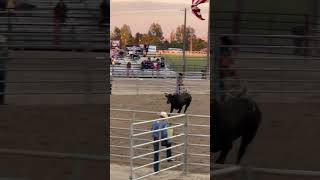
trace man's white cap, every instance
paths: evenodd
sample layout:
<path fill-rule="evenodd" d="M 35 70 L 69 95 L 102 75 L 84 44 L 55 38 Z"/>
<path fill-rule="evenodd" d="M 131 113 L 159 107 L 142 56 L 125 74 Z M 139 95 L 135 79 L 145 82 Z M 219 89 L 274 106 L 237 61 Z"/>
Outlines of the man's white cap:
<path fill-rule="evenodd" d="M 160 116 L 164 118 L 168 118 L 168 114 L 166 112 L 162 112 L 161 111 Z"/>

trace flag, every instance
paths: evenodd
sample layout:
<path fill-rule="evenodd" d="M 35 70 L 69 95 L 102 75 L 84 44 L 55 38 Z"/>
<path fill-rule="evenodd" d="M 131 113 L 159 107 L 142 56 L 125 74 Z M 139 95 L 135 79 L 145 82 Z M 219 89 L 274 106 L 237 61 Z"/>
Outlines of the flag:
<path fill-rule="evenodd" d="M 200 4 L 205 3 L 209 1 L 210 0 L 192 0 L 192 4 L 191 7 L 193 14 L 197 17 L 202 20 L 206 20 L 202 17 L 200 8 L 196 7 Z"/>

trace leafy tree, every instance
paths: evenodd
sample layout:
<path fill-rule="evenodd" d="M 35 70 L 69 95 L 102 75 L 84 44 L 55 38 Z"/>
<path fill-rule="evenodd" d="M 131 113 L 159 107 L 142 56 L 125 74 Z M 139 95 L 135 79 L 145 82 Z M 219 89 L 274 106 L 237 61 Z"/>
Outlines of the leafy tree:
<path fill-rule="evenodd" d="M 121 45 L 124 46 L 129 44 L 133 42 L 133 38 L 130 27 L 130 26 L 125 24 L 121 27 L 120 32 L 121 30 Z"/>
<path fill-rule="evenodd" d="M 116 26 L 111 34 L 111 40 L 120 40 L 121 38 L 121 32 L 120 28 L 117 27 Z"/>
<path fill-rule="evenodd" d="M 193 50 L 198 51 L 202 50 L 203 49 L 208 47 L 208 43 L 204 40 L 199 38 L 197 38 L 192 42 L 194 42 L 193 45 Z"/>
<path fill-rule="evenodd" d="M 148 38 L 150 42 L 150 44 L 154 44 L 159 46 L 162 42 L 164 38 L 163 36 L 163 32 L 160 24 L 154 23 L 152 23 L 148 31 L 148 36 L 149 36 Z"/>
<path fill-rule="evenodd" d="M 138 32 L 135 34 L 134 40 L 134 44 L 143 44 L 143 37 L 144 35 Z"/>

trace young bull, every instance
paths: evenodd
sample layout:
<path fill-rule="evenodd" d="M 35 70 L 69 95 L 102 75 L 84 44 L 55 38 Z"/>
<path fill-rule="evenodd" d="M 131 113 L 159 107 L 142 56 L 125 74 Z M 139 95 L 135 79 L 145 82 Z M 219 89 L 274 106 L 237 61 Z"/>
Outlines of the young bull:
<path fill-rule="evenodd" d="M 180 94 L 169 94 L 165 93 L 165 97 L 167 98 L 167 104 L 171 104 L 170 114 L 171 113 L 172 113 L 174 109 L 178 110 L 178 113 L 180 113 L 184 105 L 185 105 L 184 113 L 185 113 L 189 106 L 192 100 L 192 96 L 188 93 L 186 92 L 184 92 Z"/>
<path fill-rule="evenodd" d="M 232 148 L 233 143 L 236 139 L 241 138 L 241 143 L 237 158 L 236 164 L 240 163 L 241 159 L 245 153 L 247 146 L 251 143 L 255 136 L 259 126 L 261 122 L 262 117 L 261 112 L 255 101 L 247 97 L 233 97 L 222 103 L 218 103 L 214 98 L 211 108 L 211 112 L 213 113 L 211 123 L 212 121 L 211 136 L 211 152 L 216 153 L 221 152 L 216 162 L 218 164 L 224 164 L 226 158 L 229 152 Z"/>

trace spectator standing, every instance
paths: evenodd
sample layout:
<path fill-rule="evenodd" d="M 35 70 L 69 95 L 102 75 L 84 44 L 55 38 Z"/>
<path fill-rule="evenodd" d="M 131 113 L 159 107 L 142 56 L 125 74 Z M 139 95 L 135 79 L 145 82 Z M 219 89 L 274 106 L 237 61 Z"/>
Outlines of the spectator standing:
<path fill-rule="evenodd" d="M 179 73 L 177 77 L 177 80 L 176 85 L 177 83 L 176 90 L 176 94 L 180 94 L 181 92 L 181 91 L 183 84 L 183 74 L 181 73 Z"/>
<path fill-rule="evenodd" d="M 150 45 L 146 44 L 144 46 L 145 51 L 145 55 L 148 55 L 148 50 L 149 46 Z"/>
<path fill-rule="evenodd" d="M 127 64 L 127 77 L 129 77 L 131 68 L 131 64 L 130 60 Z"/>
<path fill-rule="evenodd" d="M 168 138 L 168 128 L 168 123 L 166 119 L 161 119 L 163 120 L 159 120 L 152 123 L 152 131 L 157 130 L 163 129 L 163 130 L 155 132 L 152 133 L 153 139 L 155 141 L 157 141 L 163 139 Z M 160 147 L 161 146 L 165 146 L 166 148 L 170 148 L 172 143 L 171 142 L 167 140 L 162 140 L 164 141 L 155 142 L 153 143 L 154 149 L 154 151 L 159 151 Z M 160 152 L 155 152 L 154 155 L 154 162 L 155 162 L 159 161 L 160 157 Z M 155 172 L 159 171 L 160 164 L 159 162 L 154 164 L 154 170 Z M 171 149 L 167 149 L 166 153 L 167 157 L 168 158 L 172 157 L 172 153 Z M 168 118 L 168 116 L 166 112 L 161 112 L 160 114 L 160 118 Z M 173 161 L 173 159 L 168 159 L 170 160 L 166 160 L 169 162 Z"/>
<path fill-rule="evenodd" d="M 67 7 L 63 0 L 59 0 L 59 1 L 56 5 L 54 9 L 54 15 L 55 33 L 55 44 L 58 45 L 60 44 L 60 40 L 61 28 L 62 24 L 66 22 L 68 8 Z"/>

